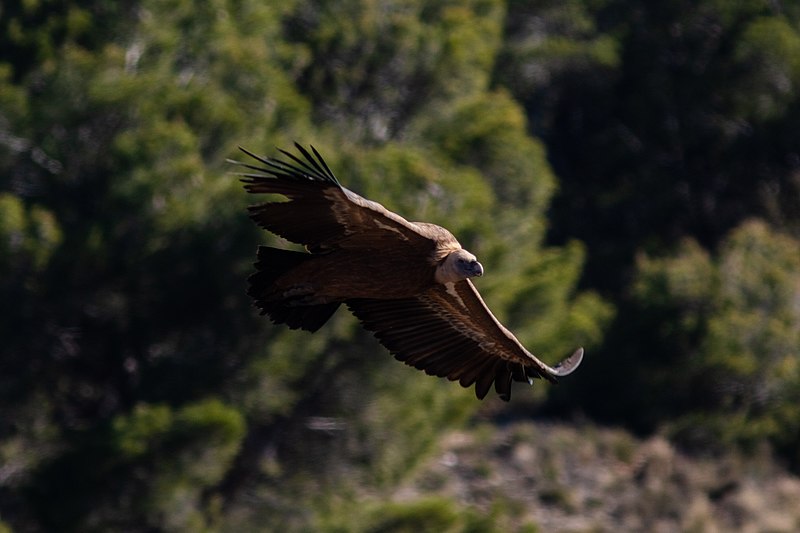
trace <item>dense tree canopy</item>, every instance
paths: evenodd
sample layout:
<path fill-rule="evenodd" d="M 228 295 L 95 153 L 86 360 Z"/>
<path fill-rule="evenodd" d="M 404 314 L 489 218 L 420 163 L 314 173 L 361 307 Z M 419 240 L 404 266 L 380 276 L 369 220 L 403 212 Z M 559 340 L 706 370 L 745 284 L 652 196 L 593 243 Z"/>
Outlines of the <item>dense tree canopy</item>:
<path fill-rule="evenodd" d="M 52 1 L 5 2 L 0 10 L 0 396 L 0 530 L 36 531 L 317 529 L 398 531 L 407 526 L 491 530 L 491 519 L 456 513 L 438 500 L 364 508 L 359 496 L 365 489 L 379 495 L 400 484 L 448 428 L 462 427 L 476 416 L 530 416 L 542 409 L 556 417 L 579 413 L 646 432 L 666 427 L 676 441 L 691 447 L 769 445 L 800 466 L 800 336 L 800 135 L 800 7 L 779 2 L 520 0 L 423 1 L 418 0 Z M 488 273 L 478 285 L 494 312 L 540 357 L 552 362 L 581 344 L 587 348 L 585 366 L 556 389 L 539 383 L 502 414 L 495 402 L 477 403 L 470 392 L 400 365 L 344 312 L 315 335 L 275 327 L 257 315 L 243 292 L 257 243 L 285 244 L 255 228 L 245 215 L 248 200 L 225 161 L 241 145 L 268 156 L 295 140 L 315 144 L 346 186 L 410 218 L 443 224 L 480 258 Z"/>

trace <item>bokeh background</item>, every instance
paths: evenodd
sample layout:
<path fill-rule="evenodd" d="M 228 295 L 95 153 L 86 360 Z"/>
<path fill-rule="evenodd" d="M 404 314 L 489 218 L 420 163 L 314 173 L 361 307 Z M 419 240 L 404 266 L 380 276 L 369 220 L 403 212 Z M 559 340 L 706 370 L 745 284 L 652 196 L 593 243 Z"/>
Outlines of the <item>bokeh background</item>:
<path fill-rule="evenodd" d="M 356 531 L 795 531 L 800 529 L 800 87 L 800 4 L 794 1 L 554 0 L 252 0 L 4 1 L 0 10 L 0 531 Z M 540 357 L 552 364 L 581 344 L 588 351 L 582 368 L 557 386 L 516 387 L 508 404 L 403 366 L 342 310 L 318 333 L 293 332 L 259 317 L 244 292 L 257 244 L 284 245 L 248 220 L 246 195 L 225 160 L 241 145 L 268 156 L 296 141 L 316 146 L 346 186 L 412 219 L 442 223 L 482 260 L 488 274 L 476 283 L 493 311 Z"/>

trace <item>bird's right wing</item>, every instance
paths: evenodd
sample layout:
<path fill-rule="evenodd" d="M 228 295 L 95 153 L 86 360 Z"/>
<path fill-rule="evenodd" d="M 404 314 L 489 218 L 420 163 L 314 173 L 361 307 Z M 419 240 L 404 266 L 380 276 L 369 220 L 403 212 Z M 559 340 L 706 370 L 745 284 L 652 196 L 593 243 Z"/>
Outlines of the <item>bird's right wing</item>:
<path fill-rule="evenodd" d="M 574 371 L 583 359 L 583 348 L 578 349 L 569 357 L 554 367 L 548 366 L 525 349 L 511 332 L 495 318 L 469 280 L 434 286 L 415 298 L 399 300 L 350 300 L 346 304 L 367 329 L 373 332 L 382 344 L 398 359 L 429 374 L 456 380 L 465 388 L 475 384 L 476 397 L 483 399 L 494 382 L 496 391 L 503 400 L 509 400 L 512 380 L 530 382 L 535 378 L 544 378 L 552 382 Z"/>

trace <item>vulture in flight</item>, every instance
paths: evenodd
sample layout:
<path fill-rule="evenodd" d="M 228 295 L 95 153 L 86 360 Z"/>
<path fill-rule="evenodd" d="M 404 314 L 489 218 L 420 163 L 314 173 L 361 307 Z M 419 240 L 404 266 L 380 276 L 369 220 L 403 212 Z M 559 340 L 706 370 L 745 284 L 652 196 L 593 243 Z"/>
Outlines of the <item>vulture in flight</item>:
<path fill-rule="evenodd" d="M 556 366 L 548 366 L 523 347 L 514 335 L 493 316 L 469 278 L 483 275 L 483 268 L 474 255 L 463 248 L 448 230 L 432 223 L 411 222 L 375 202 L 362 197 L 342 186 L 316 149 L 309 151 L 295 142 L 299 156 L 281 149 L 287 160 L 262 157 L 240 147 L 255 162 L 229 161 L 249 170 L 239 174 L 249 193 L 283 195 L 288 201 L 273 201 L 249 207 L 250 216 L 259 226 L 287 240 L 305 246 L 308 253 L 260 246 L 257 253 L 256 272 L 250 276 L 248 292 L 261 312 L 276 323 L 313 332 L 319 329 L 343 303 L 398 360 L 430 374 L 458 381 L 464 388 L 474 385 L 477 398 L 483 399 L 493 384 L 500 398 L 509 401 L 512 381 L 533 383 L 533 378 L 543 378 L 551 382 L 574 371 L 583 359 L 582 347 Z"/>

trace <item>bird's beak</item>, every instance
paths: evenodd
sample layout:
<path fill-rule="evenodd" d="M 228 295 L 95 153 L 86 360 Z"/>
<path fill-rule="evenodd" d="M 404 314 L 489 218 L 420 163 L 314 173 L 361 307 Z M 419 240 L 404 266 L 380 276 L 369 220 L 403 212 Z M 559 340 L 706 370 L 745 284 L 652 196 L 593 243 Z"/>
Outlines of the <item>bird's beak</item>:
<path fill-rule="evenodd" d="M 473 272 L 475 276 L 482 276 L 484 272 L 483 266 L 479 262 L 475 261 L 473 265 Z"/>

